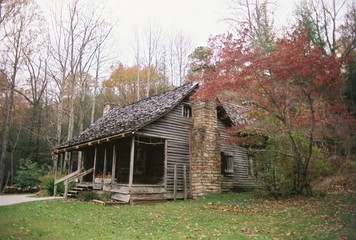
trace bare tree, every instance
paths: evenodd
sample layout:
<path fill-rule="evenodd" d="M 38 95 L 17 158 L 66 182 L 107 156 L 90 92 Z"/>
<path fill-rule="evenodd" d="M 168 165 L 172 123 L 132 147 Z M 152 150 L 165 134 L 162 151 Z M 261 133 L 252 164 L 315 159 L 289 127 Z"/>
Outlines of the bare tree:
<path fill-rule="evenodd" d="M 69 101 L 67 141 L 73 137 L 74 130 L 75 110 L 75 97 L 78 89 L 81 100 L 83 100 L 83 91 L 87 89 L 87 85 L 85 76 L 90 76 L 82 73 L 94 72 L 96 76 L 99 72 L 95 73 L 95 68 L 100 67 L 100 59 L 98 59 L 98 52 L 102 51 L 103 45 L 111 31 L 112 27 L 107 24 L 103 17 L 103 13 L 95 4 L 90 6 L 82 4 L 78 0 L 74 1 L 68 1 L 65 5 L 61 5 L 60 12 L 58 10 L 53 23 L 55 31 L 51 41 L 52 45 L 52 56 L 55 64 L 51 67 L 52 76 L 56 81 L 58 89 L 58 104 L 57 127 L 57 143 L 61 142 L 63 114 L 64 110 L 63 106 L 65 98 Z M 68 94 L 65 96 L 65 90 L 68 90 Z"/>
<path fill-rule="evenodd" d="M 35 28 L 38 15 L 39 13 L 35 4 L 29 0 L 24 0 L 20 1 L 6 1 L 1 3 L 1 10 L 6 10 L 10 9 L 11 13 L 4 12 L 0 13 L 4 16 L 1 21 L 2 27 L 0 31 L 2 42 L 1 49 L 0 69 L 2 69 L 2 78 L 5 84 L 5 103 L 3 108 L 2 135 L 2 141 L 0 163 L 0 193 L 3 187 L 3 184 L 5 168 L 5 164 L 7 157 L 9 134 L 13 112 L 15 93 L 25 58 L 24 53 L 29 52 L 31 48 L 31 44 L 38 33 Z"/>
<path fill-rule="evenodd" d="M 230 8 L 230 14 L 225 19 L 235 31 L 235 32 L 239 34 L 247 34 L 253 48 L 262 50 L 268 53 L 268 52 L 272 51 L 275 35 L 273 26 L 274 22 L 272 17 L 274 12 L 273 10 L 274 4 L 269 0 L 231 0 Z M 245 28 L 246 29 L 250 30 L 246 33 Z"/>
<path fill-rule="evenodd" d="M 337 33 L 339 25 L 338 22 L 340 20 L 340 16 L 346 8 L 346 0 L 338 1 L 334 0 L 330 1 L 320 0 L 304 0 L 296 5 L 296 14 L 297 20 L 301 20 L 301 18 L 308 21 L 310 29 L 311 41 L 313 41 L 319 45 L 324 49 L 325 53 L 330 53 L 335 54 L 338 48 L 337 37 Z"/>
<path fill-rule="evenodd" d="M 157 23 L 150 21 L 149 21 L 144 30 L 143 35 L 142 43 L 143 55 L 143 61 L 145 65 L 148 69 L 148 72 L 146 82 L 146 97 L 150 97 L 150 92 L 152 81 L 151 69 L 153 66 L 157 68 L 158 63 L 160 56 L 162 48 L 160 48 L 161 45 L 163 41 L 163 36 L 161 28 Z"/>
<path fill-rule="evenodd" d="M 187 74 L 188 64 L 189 66 L 188 58 L 189 54 L 192 52 L 191 45 L 191 40 L 185 35 L 181 32 L 178 32 L 175 39 L 175 52 L 177 64 L 177 71 L 178 75 L 179 85 L 183 85 L 183 80 L 185 76 Z"/>
<path fill-rule="evenodd" d="M 137 85 L 136 95 L 136 99 L 138 102 L 141 98 L 141 92 L 140 94 L 141 88 L 141 73 L 140 75 L 141 69 L 141 54 L 140 39 L 138 31 L 138 30 L 136 27 L 134 34 L 134 43 L 135 45 L 133 47 L 135 58 L 136 63 L 137 67 L 137 81 L 136 85 Z"/>
<path fill-rule="evenodd" d="M 166 65 L 168 66 L 169 76 L 172 84 L 177 85 L 182 85 L 185 77 L 186 77 L 189 65 L 189 55 L 193 51 L 192 46 L 191 40 L 188 35 L 185 35 L 182 31 L 178 31 L 170 34 L 168 41 L 168 47 L 167 45 L 168 53 L 168 59 Z"/>

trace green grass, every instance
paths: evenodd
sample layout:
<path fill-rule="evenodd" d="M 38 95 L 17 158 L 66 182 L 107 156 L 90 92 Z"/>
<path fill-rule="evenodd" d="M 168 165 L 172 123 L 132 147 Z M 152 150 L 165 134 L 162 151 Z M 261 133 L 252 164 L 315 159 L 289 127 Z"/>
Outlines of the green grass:
<path fill-rule="evenodd" d="M 257 198 L 248 193 L 212 195 L 203 200 L 170 202 L 154 205 L 132 206 L 127 205 L 105 206 L 85 202 L 57 200 L 33 202 L 0 207 L 0 239 L 274 239 L 355 239 L 356 224 L 355 219 L 355 194 L 343 195 L 328 195 L 322 198 L 295 198 L 275 201 L 262 198 Z"/>

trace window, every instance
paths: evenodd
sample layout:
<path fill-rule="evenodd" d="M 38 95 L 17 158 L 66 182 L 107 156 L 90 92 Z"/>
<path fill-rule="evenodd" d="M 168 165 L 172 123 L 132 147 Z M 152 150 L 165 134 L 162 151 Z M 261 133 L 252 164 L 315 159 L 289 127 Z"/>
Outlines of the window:
<path fill-rule="evenodd" d="M 233 162 L 233 154 L 231 153 L 223 153 L 222 151 L 221 156 L 221 173 L 224 174 L 232 174 L 234 173 Z"/>
<path fill-rule="evenodd" d="M 190 105 L 184 104 L 182 110 L 182 115 L 187 118 L 191 118 L 192 116 L 192 109 Z"/>
<path fill-rule="evenodd" d="M 253 159 L 253 156 L 252 155 L 248 155 L 248 175 L 252 177 L 255 177 L 255 167 L 256 169 L 255 163 Z"/>

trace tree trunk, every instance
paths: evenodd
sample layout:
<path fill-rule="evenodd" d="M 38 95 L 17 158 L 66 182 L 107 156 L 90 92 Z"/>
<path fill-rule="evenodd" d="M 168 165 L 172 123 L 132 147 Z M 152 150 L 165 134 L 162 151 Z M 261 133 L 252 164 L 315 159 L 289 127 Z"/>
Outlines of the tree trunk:
<path fill-rule="evenodd" d="M 7 151 L 9 138 L 9 134 L 11 123 L 11 118 L 13 106 L 14 98 L 14 83 L 10 88 L 9 98 L 8 99 L 6 109 L 5 119 L 4 126 L 4 130 L 2 140 L 2 145 L 0 161 L 0 193 L 2 192 L 3 188 L 5 173 L 5 168 L 6 164 L 5 164 L 7 156 Z"/>
<path fill-rule="evenodd" d="M 308 173 L 307 169 L 308 169 L 306 165 L 304 166 L 303 166 L 301 174 L 302 180 L 302 190 L 306 190 L 305 191 L 306 196 L 311 197 L 312 195 L 312 190 L 308 177 Z"/>
<path fill-rule="evenodd" d="M 62 97 L 61 96 L 58 103 L 57 120 L 56 126 L 57 128 L 56 139 L 56 143 L 58 146 L 61 142 L 62 126 L 63 108 L 63 104 Z"/>

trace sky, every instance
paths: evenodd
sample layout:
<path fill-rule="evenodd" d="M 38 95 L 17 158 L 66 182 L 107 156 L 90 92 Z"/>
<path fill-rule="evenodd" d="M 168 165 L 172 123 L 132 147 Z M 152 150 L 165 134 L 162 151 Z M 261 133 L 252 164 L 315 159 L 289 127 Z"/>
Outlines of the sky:
<path fill-rule="evenodd" d="M 135 29 L 143 29 L 145 24 L 149 21 L 157 23 L 162 28 L 164 33 L 169 33 L 181 31 L 191 38 L 193 47 L 202 46 L 206 45 L 210 35 L 211 36 L 224 33 L 228 30 L 227 23 L 221 20 L 228 15 L 229 0 L 106 0 L 106 6 L 110 17 L 114 25 L 114 39 L 118 58 L 123 62 L 127 64 L 133 64 L 133 41 Z M 275 0 L 276 5 L 275 16 L 277 25 L 281 25 L 287 22 L 288 18 L 292 13 L 295 0 Z M 36 0 L 44 11 L 45 15 L 49 13 L 49 9 L 54 0 Z"/>
<path fill-rule="evenodd" d="M 191 38 L 193 46 L 205 46 L 210 36 L 225 33 L 228 29 L 228 25 L 222 20 L 227 16 L 228 12 L 229 0 L 142 0 L 109 0 L 108 5 L 112 16 L 116 16 L 118 24 L 117 28 L 118 40 L 122 46 L 121 50 L 123 55 L 127 55 L 128 51 L 132 51 L 132 42 L 135 29 L 142 27 L 149 21 L 153 21 L 159 24 L 163 28 L 164 32 L 170 33 L 176 31 L 181 31 Z M 276 0 L 276 21 L 277 25 L 286 23 L 288 18 L 293 13 L 294 0 Z"/>

